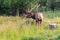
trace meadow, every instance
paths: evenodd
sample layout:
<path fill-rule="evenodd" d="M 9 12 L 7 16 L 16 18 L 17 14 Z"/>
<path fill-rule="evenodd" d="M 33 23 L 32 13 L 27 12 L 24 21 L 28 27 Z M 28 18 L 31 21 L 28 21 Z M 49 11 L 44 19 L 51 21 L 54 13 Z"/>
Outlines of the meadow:
<path fill-rule="evenodd" d="M 0 40 L 60 40 L 60 12 L 59 11 L 55 11 L 54 13 L 50 11 L 46 12 L 44 12 L 44 19 L 41 27 L 39 28 L 41 29 L 38 29 L 36 24 L 35 20 L 26 18 L 27 17 L 23 17 L 15 16 L 17 17 L 9 16 L 0 16 Z M 57 24 L 57 28 L 55 29 L 51 29 L 53 30 L 49 29 L 49 26 L 48 25 L 50 24 Z"/>

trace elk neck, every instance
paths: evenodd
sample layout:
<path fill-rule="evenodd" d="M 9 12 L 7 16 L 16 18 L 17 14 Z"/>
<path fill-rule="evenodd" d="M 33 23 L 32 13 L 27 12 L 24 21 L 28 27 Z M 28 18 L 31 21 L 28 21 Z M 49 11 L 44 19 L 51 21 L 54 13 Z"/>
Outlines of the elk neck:
<path fill-rule="evenodd" d="M 31 14 L 31 18 L 34 19 L 35 19 L 35 14 Z"/>

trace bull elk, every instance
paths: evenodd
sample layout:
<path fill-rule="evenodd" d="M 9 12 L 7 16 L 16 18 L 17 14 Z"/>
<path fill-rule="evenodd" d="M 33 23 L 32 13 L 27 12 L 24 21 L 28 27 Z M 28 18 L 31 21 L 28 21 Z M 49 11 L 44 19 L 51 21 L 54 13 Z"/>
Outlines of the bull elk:
<path fill-rule="evenodd" d="M 35 5 L 36 6 L 29 11 L 26 11 L 27 15 L 26 17 L 28 18 L 32 18 L 32 19 L 36 20 L 36 21 L 38 25 L 38 26 L 42 24 L 43 18 L 43 13 L 41 12 L 33 13 L 31 12 L 33 9 L 37 9 L 42 6 L 40 4 L 38 5 L 39 4 Z"/>
<path fill-rule="evenodd" d="M 37 21 L 35 22 L 39 25 L 38 26 L 42 24 L 43 18 L 43 13 L 39 12 L 34 14 L 33 13 L 29 13 L 26 17 L 28 18 L 32 18 L 33 19 Z"/>

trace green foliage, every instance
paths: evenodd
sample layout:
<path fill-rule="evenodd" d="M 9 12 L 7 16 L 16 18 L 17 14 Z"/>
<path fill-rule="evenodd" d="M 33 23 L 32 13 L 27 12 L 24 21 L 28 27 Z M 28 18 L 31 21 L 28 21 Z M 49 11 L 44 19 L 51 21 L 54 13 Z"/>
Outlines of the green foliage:
<path fill-rule="evenodd" d="M 14 15 L 17 15 L 19 13 L 20 10 L 19 9 L 27 10 L 33 8 L 36 4 L 41 4 L 43 7 L 46 7 L 46 8 L 42 8 L 39 10 L 44 11 L 50 7 L 50 4 L 51 4 L 50 2 L 47 2 L 48 0 L 45 0 L 43 1 L 43 0 L 0 0 L 0 15 L 13 15 L 14 14 Z M 59 2 L 59 0 L 54 0 L 53 2 Z M 60 8 L 57 7 L 58 9 Z M 57 4 L 56 5 L 57 6 Z M 43 9 L 43 10 L 42 9 Z M 18 10 L 18 11 L 17 11 Z M 17 12 L 18 12 L 18 13 Z"/>
<path fill-rule="evenodd" d="M 44 12 L 44 19 L 42 24 L 39 30 L 39 28 L 37 28 L 36 22 L 31 19 L 26 20 L 27 18 L 23 18 L 23 19 L 21 17 L 12 17 L 11 15 L 9 18 L 8 16 L 0 16 L 0 40 L 60 40 L 60 25 L 57 25 L 57 28 L 56 29 L 53 29 L 53 30 L 49 29 L 49 26 L 48 26 L 50 23 L 56 23 L 56 24 L 60 24 L 60 18 L 59 18 L 60 17 L 59 14 L 60 14 L 60 11 L 56 11 L 55 14 L 52 12 L 51 11 L 48 11 L 48 12 Z M 53 15 L 53 17 L 52 18 L 50 18 L 51 17 L 50 15 Z M 56 15 L 56 16 L 54 16 L 54 15 Z M 46 15 L 46 14 L 48 14 Z M 54 17 L 56 17 L 54 18 Z M 50 14 L 49 13 L 50 13 Z M 53 14 L 52 14 L 53 13 Z M 49 15 L 49 16 L 48 16 Z M 58 17 L 57 16 L 58 16 Z"/>

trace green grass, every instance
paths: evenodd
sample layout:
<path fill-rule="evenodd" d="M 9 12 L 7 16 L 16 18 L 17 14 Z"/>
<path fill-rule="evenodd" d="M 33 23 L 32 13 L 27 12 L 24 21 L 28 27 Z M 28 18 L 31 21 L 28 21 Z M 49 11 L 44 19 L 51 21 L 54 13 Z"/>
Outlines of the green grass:
<path fill-rule="evenodd" d="M 48 28 L 48 25 L 52 23 L 59 24 L 60 24 L 60 19 L 59 15 L 60 17 L 60 12 L 55 12 L 55 13 L 48 11 L 50 12 L 44 12 L 44 17 L 45 17 L 41 27 L 39 28 L 41 29 L 38 29 L 35 21 L 36 20 L 30 19 L 19 17 L 15 17 L 9 16 L 11 17 L 4 16 L 0 16 L 0 40 L 60 40 L 60 25 L 57 25 L 57 28 L 52 30 Z"/>

